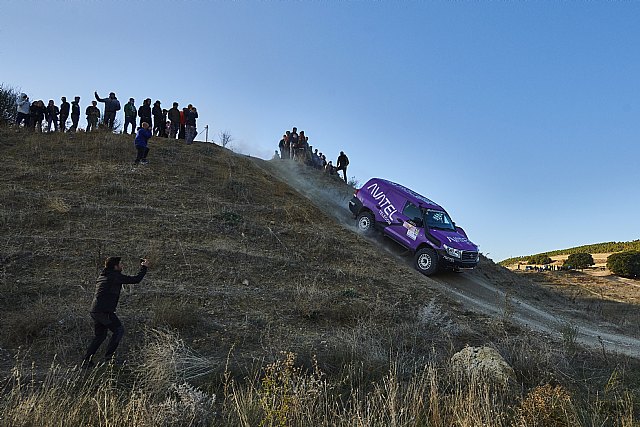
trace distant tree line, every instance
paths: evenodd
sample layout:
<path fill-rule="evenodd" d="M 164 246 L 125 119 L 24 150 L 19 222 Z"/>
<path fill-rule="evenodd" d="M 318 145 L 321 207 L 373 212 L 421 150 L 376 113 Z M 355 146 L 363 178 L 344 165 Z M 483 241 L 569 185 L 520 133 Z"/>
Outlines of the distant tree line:
<path fill-rule="evenodd" d="M 604 253 L 630 251 L 640 251 L 640 239 L 627 242 L 610 242 L 587 245 L 566 249 L 551 251 L 536 255 L 554 256 L 559 255 L 566 255 L 582 253 Z M 530 255 L 528 256 L 512 257 L 499 262 L 499 264 L 505 266 L 517 263 L 518 262 L 528 262 L 534 255 Z"/>

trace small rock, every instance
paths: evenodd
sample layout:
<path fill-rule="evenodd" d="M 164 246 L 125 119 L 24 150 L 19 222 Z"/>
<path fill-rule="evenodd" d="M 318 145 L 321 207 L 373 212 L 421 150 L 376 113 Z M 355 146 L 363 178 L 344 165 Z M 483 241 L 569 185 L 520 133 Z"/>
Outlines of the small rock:
<path fill-rule="evenodd" d="M 508 364 L 496 350 L 490 347 L 482 346 L 484 347 L 466 347 L 451 357 L 451 364 L 454 369 L 462 374 L 489 377 L 500 383 L 504 384 L 508 383 L 510 379 L 515 379 L 515 374 L 512 367 Z"/>

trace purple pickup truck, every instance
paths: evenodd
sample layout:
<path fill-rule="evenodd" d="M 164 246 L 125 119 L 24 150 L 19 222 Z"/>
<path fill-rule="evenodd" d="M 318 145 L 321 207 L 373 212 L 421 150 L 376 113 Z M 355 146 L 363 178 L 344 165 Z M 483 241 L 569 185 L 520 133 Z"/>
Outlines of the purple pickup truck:
<path fill-rule="evenodd" d="M 479 261 L 478 247 L 468 239 L 465 231 L 454 223 L 444 208 L 425 197 L 399 184 L 373 177 L 363 187 L 355 191 L 353 199 L 349 203 L 349 208 L 357 220 L 357 228 L 363 232 L 369 232 L 375 229 L 380 230 L 385 235 L 414 253 L 414 267 L 425 275 L 432 275 L 440 268 L 448 268 L 456 270 L 474 268 Z"/>

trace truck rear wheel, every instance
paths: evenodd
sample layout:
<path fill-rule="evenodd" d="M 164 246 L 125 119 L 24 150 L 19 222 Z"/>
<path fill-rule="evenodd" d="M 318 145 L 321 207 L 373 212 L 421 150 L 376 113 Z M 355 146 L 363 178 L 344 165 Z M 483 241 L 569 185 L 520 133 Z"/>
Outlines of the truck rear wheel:
<path fill-rule="evenodd" d="M 360 213 L 357 217 L 357 226 L 359 231 L 366 234 L 371 232 L 373 229 L 374 219 L 372 213 L 365 211 Z"/>
<path fill-rule="evenodd" d="M 414 261 L 414 265 L 416 269 L 424 275 L 429 276 L 433 274 L 437 271 L 438 267 L 438 257 L 435 251 L 430 248 L 426 247 L 418 250 L 415 254 Z"/>

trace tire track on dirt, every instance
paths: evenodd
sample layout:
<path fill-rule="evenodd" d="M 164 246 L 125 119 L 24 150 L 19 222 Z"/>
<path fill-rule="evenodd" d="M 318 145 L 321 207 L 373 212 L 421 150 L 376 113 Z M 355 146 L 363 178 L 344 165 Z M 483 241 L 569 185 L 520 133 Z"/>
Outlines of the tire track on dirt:
<path fill-rule="evenodd" d="M 559 340 L 572 337 L 564 336 L 573 334 L 576 343 L 591 349 L 602 349 L 640 359 L 640 339 L 613 332 L 605 325 L 595 325 L 562 312 L 565 307 L 558 306 L 558 302 L 540 300 L 539 296 L 533 297 L 536 293 L 528 284 L 523 284 L 512 291 L 501 289 L 498 284 L 502 278 L 492 278 L 489 272 L 487 280 L 474 272 L 463 272 L 416 278 L 425 285 L 435 289 L 450 297 L 472 311 L 495 318 L 505 318 L 517 324 Z M 355 223 L 347 206 L 354 189 L 330 177 L 289 161 L 279 162 L 263 162 L 261 166 L 280 179 L 284 181 L 315 204 L 319 209 L 351 231 L 358 233 Z M 394 257 L 406 268 L 412 269 L 411 264 L 394 243 L 380 236 L 362 236 L 381 251 Z M 513 272 L 515 281 L 519 281 Z"/>

